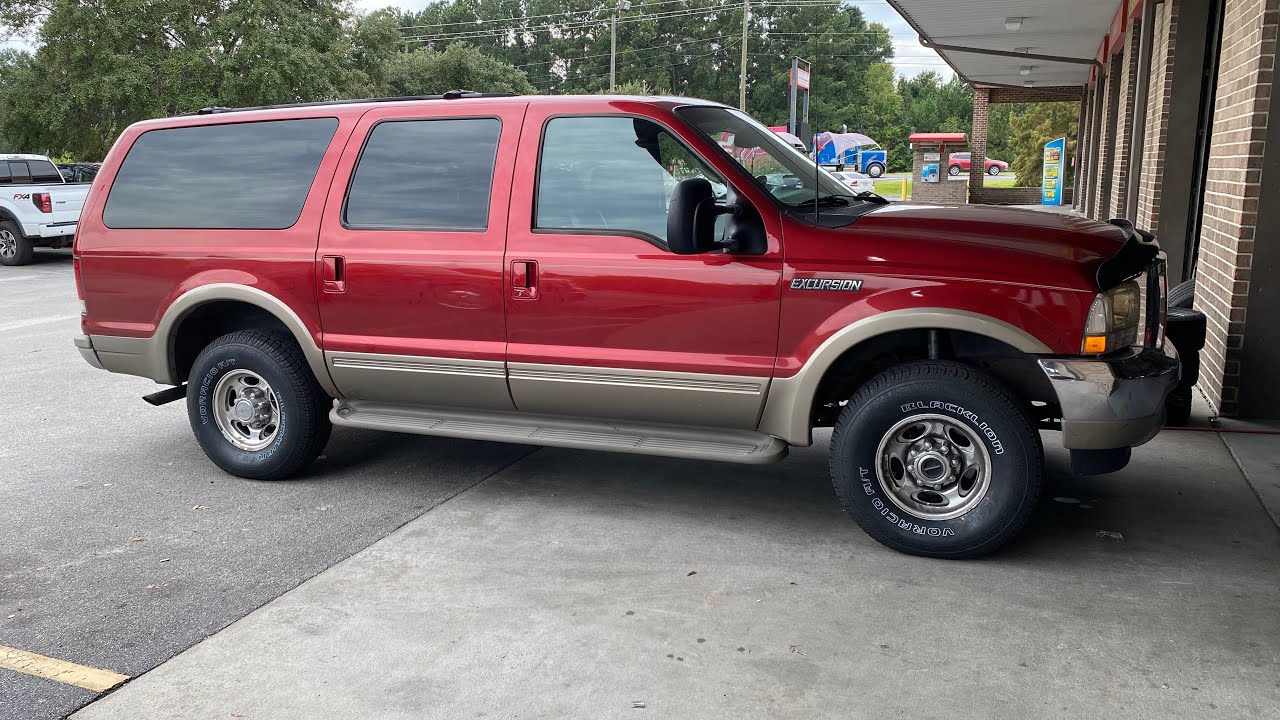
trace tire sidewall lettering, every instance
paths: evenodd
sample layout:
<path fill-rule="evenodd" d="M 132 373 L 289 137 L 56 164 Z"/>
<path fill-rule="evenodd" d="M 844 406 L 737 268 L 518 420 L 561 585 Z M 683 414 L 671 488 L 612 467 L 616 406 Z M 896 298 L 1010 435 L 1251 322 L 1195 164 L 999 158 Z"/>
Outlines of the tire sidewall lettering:
<path fill-rule="evenodd" d="M 906 415 L 923 411 L 936 411 L 940 410 L 964 419 L 968 422 L 987 439 L 993 454 L 998 456 L 1005 454 L 1005 448 L 994 428 L 975 413 L 956 403 L 937 400 L 923 400 L 904 403 L 900 406 L 902 412 Z"/>

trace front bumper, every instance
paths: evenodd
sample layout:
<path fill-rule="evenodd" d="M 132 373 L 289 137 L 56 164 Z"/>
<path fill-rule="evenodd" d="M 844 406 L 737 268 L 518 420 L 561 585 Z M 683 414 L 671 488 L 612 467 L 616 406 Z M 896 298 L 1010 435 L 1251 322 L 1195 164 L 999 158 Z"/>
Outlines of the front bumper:
<path fill-rule="evenodd" d="M 1152 439 L 1164 425 L 1164 401 L 1177 384 L 1181 374 L 1176 349 L 1165 339 L 1159 348 L 1138 348 L 1108 357 L 1043 357 L 1038 360 L 1057 396 L 1062 416 L 1063 446 L 1068 449 L 1087 450 L 1107 450 L 1138 446 Z"/>

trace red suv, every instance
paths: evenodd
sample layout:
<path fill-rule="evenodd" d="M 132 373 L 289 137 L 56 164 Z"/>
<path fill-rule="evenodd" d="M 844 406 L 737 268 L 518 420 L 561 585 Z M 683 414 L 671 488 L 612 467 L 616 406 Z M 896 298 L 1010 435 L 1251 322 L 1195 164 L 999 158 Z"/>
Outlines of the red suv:
<path fill-rule="evenodd" d="M 968 151 L 949 154 L 949 175 L 956 176 L 971 169 L 971 155 Z M 986 173 L 993 176 L 998 175 L 1008 170 L 1009 164 L 1003 161 L 987 158 L 984 163 Z"/>
<path fill-rule="evenodd" d="M 830 466 L 835 488 L 848 512 L 873 538 L 900 551 L 938 557 L 975 557 L 1008 542 L 1029 519 L 1042 485 L 1041 430 L 1056 430 L 1078 473 L 1113 472 L 1161 428 L 1164 399 L 1180 374 L 1176 356 L 1164 340 L 1164 261 L 1152 238 L 1124 223 L 1001 208 L 890 205 L 876 195 L 856 195 L 749 116 L 719 104 L 676 98 L 486 96 L 459 92 L 436 98 L 206 111 L 133 125 L 119 138 L 97 177 L 81 218 L 74 256 L 84 335 L 75 341 L 89 364 L 172 386 L 147 398 L 154 404 L 184 398 L 195 437 L 214 464 L 241 478 L 278 479 L 298 473 L 322 452 L 332 425 L 742 463 L 766 463 L 812 442 L 815 428 L 833 428 Z"/>

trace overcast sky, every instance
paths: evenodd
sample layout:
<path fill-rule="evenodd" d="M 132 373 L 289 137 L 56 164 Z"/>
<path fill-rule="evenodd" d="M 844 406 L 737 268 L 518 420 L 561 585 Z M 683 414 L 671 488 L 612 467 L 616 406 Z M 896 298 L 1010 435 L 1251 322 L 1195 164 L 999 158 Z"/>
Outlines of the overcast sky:
<path fill-rule="evenodd" d="M 847 4 L 859 6 L 869 21 L 884 24 L 891 34 L 895 49 L 895 58 L 893 62 L 899 76 L 912 76 L 929 69 L 937 71 L 947 80 L 953 75 L 950 69 L 933 51 L 920 45 L 916 34 L 894 9 L 882 0 L 848 0 Z M 420 10 L 433 0 L 356 0 L 356 7 L 367 11 L 389 6 L 396 6 L 411 10 Z"/>

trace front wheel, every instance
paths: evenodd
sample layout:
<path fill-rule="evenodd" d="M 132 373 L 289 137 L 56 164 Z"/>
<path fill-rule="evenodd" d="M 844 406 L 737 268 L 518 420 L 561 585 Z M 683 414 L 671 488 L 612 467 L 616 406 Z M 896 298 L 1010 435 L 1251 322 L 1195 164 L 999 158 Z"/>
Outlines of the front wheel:
<path fill-rule="evenodd" d="M 994 176 L 998 176 L 1002 171 L 999 166 L 991 166 L 988 170 L 989 175 Z"/>
<path fill-rule="evenodd" d="M 23 233 L 20 227 L 14 222 L 10 220 L 0 221 L 0 264 L 7 266 L 18 266 L 30 263 L 33 258 L 33 244 Z"/>
<path fill-rule="evenodd" d="M 189 419 L 197 440 L 208 457 L 225 472 L 245 479 L 282 480 L 298 472 L 321 453 L 332 429 L 328 417 L 328 400 L 293 338 L 281 332 L 243 330 L 219 337 L 198 355 L 189 376 L 187 399 Z"/>
<path fill-rule="evenodd" d="M 961 170 L 958 165 L 951 165 L 948 170 L 948 174 L 951 176 L 958 176 Z"/>
<path fill-rule="evenodd" d="M 835 490 L 847 512 L 874 540 L 903 553 L 938 558 L 972 558 L 993 552 L 1016 536 L 1030 519 L 1041 489 L 1042 453 L 1039 438 L 1015 396 L 994 379 L 967 366 L 955 362 L 929 361 L 903 365 L 882 373 L 861 387 L 839 416 L 831 442 L 830 469 Z"/>
<path fill-rule="evenodd" d="M 873 178 L 879 178 L 884 175 L 885 171 L 884 165 L 877 163 L 870 163 L 867 168 L 867 174 Z"/>

